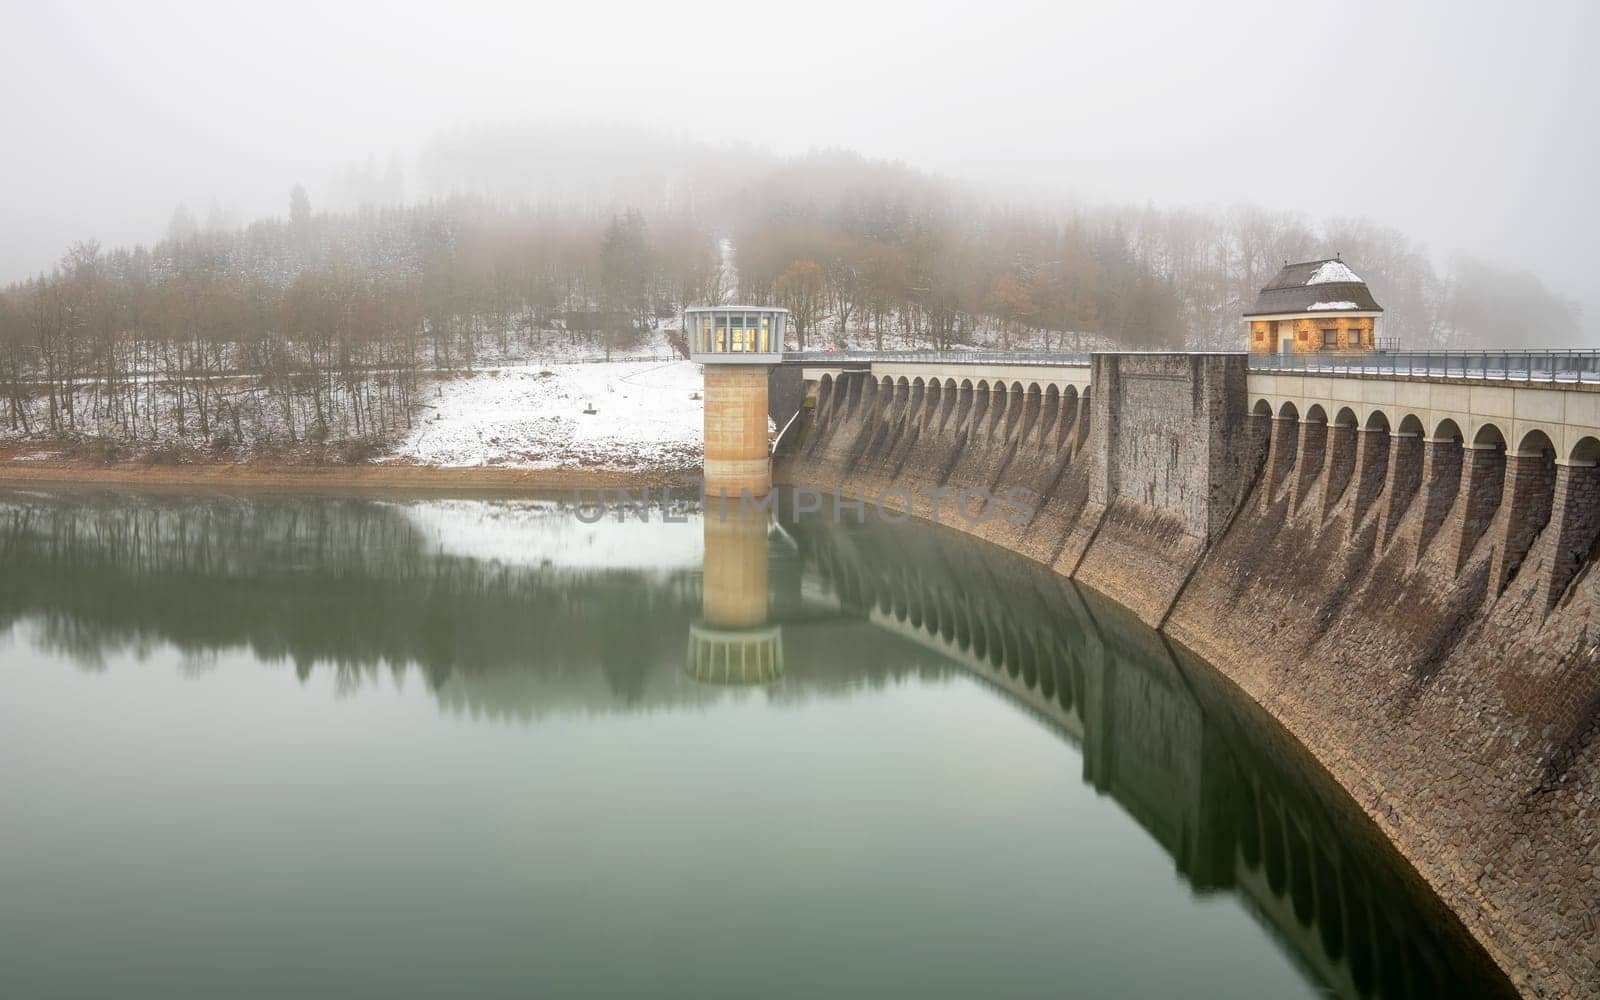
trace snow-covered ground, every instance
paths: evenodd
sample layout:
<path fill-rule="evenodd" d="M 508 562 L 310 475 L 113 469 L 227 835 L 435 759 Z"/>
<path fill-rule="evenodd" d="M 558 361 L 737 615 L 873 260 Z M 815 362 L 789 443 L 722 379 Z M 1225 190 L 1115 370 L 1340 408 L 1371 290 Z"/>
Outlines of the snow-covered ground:
<path fill-rule="evenodd" d="M 701 367 L 689 361 L 510 365 L 438 382 L 434 397 L 427 399 L 412 432 L 397 446 L 394 457 L 436 467 L 499 466 L 534 468 L 589 467 L 623 470 L 676 470 L 697 466 L 702 459 L 703 413 Z"/>

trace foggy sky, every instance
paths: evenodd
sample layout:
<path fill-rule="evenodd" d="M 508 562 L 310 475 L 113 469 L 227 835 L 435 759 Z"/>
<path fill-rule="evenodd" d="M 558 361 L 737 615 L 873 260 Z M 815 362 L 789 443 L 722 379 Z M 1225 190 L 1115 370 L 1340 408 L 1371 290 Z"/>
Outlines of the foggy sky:
<path fill-rule="evenodd" d="M 429 137 L 453 126 L 529 120 L 641 125 L 691 139 L 757 143 L 781 154 L 837 145 L 987 185 L 1178 208 L 1248 201 L 1313 216 L 1361 215 L 1404 230 L 1444 262 L 1459 251 L 1534 272 L 1582 305 L 1592 330 L 1600 302 L 1592 271 L 1600 254 L 1600 200 L 1595 187 L 1600 71 L 1584 51 L 1600 39 L 1600 5 L 1579 2 L 1329 3 L 796 3 L 465 3 L 85 4 L 0 0 L 0 136 L 0 281 L 48 267 L 74 238 L 112 245 L 158 239 L 180 200 L 203 221 L 213 201 L 242 219 L 285 212 L 289 185 L 304 180 L 315 200 L 337 169 L 371 156 L 411 158 Z"/>

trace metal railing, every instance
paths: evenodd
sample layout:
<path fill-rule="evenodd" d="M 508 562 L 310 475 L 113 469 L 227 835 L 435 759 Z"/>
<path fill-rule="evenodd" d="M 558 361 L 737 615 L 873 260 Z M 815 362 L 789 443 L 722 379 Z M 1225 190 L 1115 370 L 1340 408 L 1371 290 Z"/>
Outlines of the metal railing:
<path fill-rule="evenodd" d="M 970 363 L 1045 366 L 1088 366 L 1091 362 L 1089 353 L 986 351 L 947 351 L 927 350 L 875 351 L 844 350 L 840 351 L 824 351 L 784 352 L 783 361 L 822 364 L 849 362 L 917 363 Z"/>
<path fill-rule="evenodd" d="M 1600 383 L 1600 350 L 1565 350 L 1548 349 L 1516 351 L 1418 351 L 1339 354 L 1250 354 L 1248 370 L 1263 372 L 1319 372 L 1333 374 L 1364 374 L 1429 378 L 1460 378 L 1544 382 Z"/>

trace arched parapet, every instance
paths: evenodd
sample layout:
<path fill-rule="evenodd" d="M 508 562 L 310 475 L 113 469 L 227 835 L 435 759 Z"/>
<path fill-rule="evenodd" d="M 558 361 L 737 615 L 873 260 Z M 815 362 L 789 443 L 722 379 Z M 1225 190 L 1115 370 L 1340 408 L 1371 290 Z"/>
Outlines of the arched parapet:
<path fill-rule="evenodd" d="M 1575 440 L 1568 449 L 1562 463 L 1570 466 L 1581 467 L 1593 467 L 1600 466 L 1600 436 L 1586 435 Z"/>
<path fill-rule="evenodd" d="M 1303 414 L 1314 403 L 1320 403 L 1328 413 L 1349 406 L 1363 426 L 1372 412 L 1383 412 L 1396 433 L 1406 415 L 1416 415 L 1424 426 L 1423 440 L 1438 438 L 1435 429 L 1448 419 L 1460 430 L 1464 448 L 1470 445 L 1482 425 L 1496 424 L 1515 453 L 1515 444 L 1530 430 L 1540 430 L 1550 439 L 1561 462 L 1585 437 L 1600 440 L 1600 393 L 1591 385 L 1508 380 L 1497 383 L 1458 378 L 1308 372 L 1303 374 L 1251 371 L 1247 376 L 1248 399 L 1251 405 L 1264 398 L 1276 411 L 1283 401 L 1292 401 Z"/>
<path fill-rule="evenodd" d="M 1506 436 L 1499 421 L 1480 419 L 1469 426 L 1471 432 L 1469 439 L 1471 448 L 1497 448 L 1504 451 L 1507 445 Z"/>
<path fill-rule="evenodd" d="M 960 388 L 954 379 L 945 378 L 942 383 L 940 390 L 940 404 L 937 417 L 936 432 L 943 433 L 957 409 L 960 395 Z"/>
<path fill-rule="evenodd" d="M 1297 449 L 1291 491 L 1289 512 L 1292 517 L 1311 504 L 1314 498 L 1314 488 L 1322 474 L 1326 455 L 1328 435 L 1326 411 L 1320 403 L 1311 402 L 1301 411 L 1303 415 L 1299 423 Z"/>
<path fill-rule="evenodd" d="M 1295 464 L 1299 442 L 1299 409 L 1294 401 L 1286 399 L 1278 402 L 1270 423 L 1271 428 L 1267 455 L 1265 489 L 1262 502 L 1269 505 L 1278 497 L 1280 490 L 1288 480 L 1289 474 Z"/>
<path fill-rule="evenodd" d="M 965 431 L 969 416 L 976 405 L 979 394 L 977 388 L 970 379 L 963 379 L 960 383 L 958 390 L 958 403 L 955 415 L 955 420 L 951 427 L 952 431 L 960 433 Z M 986 392 L 982 394 L 986 397 Z"/>
<path fill-rule="evenodd" d="M 1037 443 L 1041 451 L 1059 447 L 1060 441 L 1060 434 L 1063 428 L 1061 417 L 1062 392 L 1055 384 L 1048 384 L 1042 391 Z M 1038 388 L 1037 382 L 1029 391 Z"/>
<path fill-rule="evenodd" d="M 1431 415 L 1431 428 L 1424 440 L 1421 494 L 1421 518 L 1413 538 L 1407 541 L 1415 547 L 1409 550 L 1412 563 L 1420 562 L 1430 543 L 1445 525 L 1446 519 L 1456 502 L 1463 476 L 1463 432 L 1454 417 Z M 1453 552 L 1450 566 L 1454 570 L 1454 556 Z"/>
<path fill-rule="evenodd" d="M 1491 573 L 1491 583 L 1494 595 L 1500 593 L 1517 573 L 1537 538 L 1551 520 L 1556 480 L 1556 447 L 1550 435 L 1538 426 L 1515 426 L 1514 446 L 1506 452 L 1503 494 L 1501 502 L 1505 515 L 1501 521 Z"/>
<path fill-rule="evenodd" d="M 1558 458 L 1549 530 L 1554 535 L 1540 587 L 1543 609 L 1546 614 L 1561 601 L 1582 563 L 1584 553 L 1591 551 L 1600 533 L 1600 434 L 1585 434 L 1568 444 Z"/>
<path fill-rule="evenodd" d="M 1380 550 L 1386 547 L 1393 538 L 1419 490 L 1423 479 L 1423 440 L 1427 427 L 1417 412 L 1402 412 L 1389 434 L 1389 455 L 1380 504 L 1377 543 Z M 1386 420 L 1396 414 L 1386 414 Z"/>
<path fill-rule="evenodd" d="M 1345 406 L 1339 408 L 1325 429 L 1325 474 L 1321 491 L 1318 497 L 1317 523 L 1325 522 L 1337 504 L 1342 499 L 1354 476 L 1357 458 L 1359 418 L 1352 408 Z"/>

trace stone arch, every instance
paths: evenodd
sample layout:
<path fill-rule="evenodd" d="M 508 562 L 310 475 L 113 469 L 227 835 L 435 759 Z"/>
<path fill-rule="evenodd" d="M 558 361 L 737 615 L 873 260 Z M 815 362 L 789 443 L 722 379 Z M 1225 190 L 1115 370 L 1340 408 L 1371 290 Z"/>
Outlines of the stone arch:
<path fill-rule="evenodd" d="M 1308 406 L 1300 423 L 1292 482 L 1290 513 L 1295 514 L 1307 506 L 1314 506 L 1313 488 L 1323 471 L 1327 456 L 1329 435 L 1326 411 L 1320 404 L 1313 403 Z"/>
<path fill-rule="evenodd" d="M 1538 536 L 1549 522 L 1553 507 L 1556 468 L 1555 461 L 1556 451 L 1548 434 L 1540 428 L 1531 428 L 1522 435 L 1514 452 L 1507 452 L 1505 494 L 1502 505 L 1508 507 L 1492 573 L 1493 593 L 1499 594 L 1516 573 Z"/>
<path fill-rule="evenodd" d="M 955 410 L 958 399 L 958 386 L 954 379 L 946 378 L 941 385 L 937 379 L 933 380 L 933 384 L 939 386 L 938 396 L 939 404 L 937 412 L 937 430 L 942 431 L 950 416 Z"/>
<path fill-rule="evenodd" d="M 1266 490 L 1262 500 L 1268 505 L 1279 496 L 1279 491 L 1287 481 L 1295 465 L 1299 443 L 1299 412 L 1293 401 L 1285 400 L 1279 405 L 1276 417 L 1271 420 L 1267 444 Z"/>
<path fill-rule="evenodd" d="M 1390 425 L 1387 415 L 1380 410 L 1374 409 L 1366 413 L 1363 419 L 1359 410 L 1353 413 L 1361 422 L 1356 434 L 1356 452 L 1352 477 L 1353 486 L 1348 530 L 1352 536 L 1377 506 L 1387 475 L 1391 440 L 1389 435 Z"/>
<path fill-rule="evenodd" d="M 813 412 L 813 418 L 819 428 L 831 423 L 834 406 L 834 381 L 830 373 L 824 372 L 818 380 Z M 807 450 L 813 450 L 820 439 L 820 436 L 813 436 Z"/>
<path fill-rule="evenodd" d="M 1554 454 L 1555 448 L 1550 438 L 1542 429 L 1534 428 L 1525 433 L 1520 440 L 1517 449 L 1518 455 L 1537 455 Z"/>
<path fill-rule="evenodd" d="M 1462 432 L 1458 423 L 1450 417 L 1441 417 L 1434 425 L 1432 433 L 1425 443 L 1421 493 L 1422 517 L 1416 540 L 1417 559 L 1425 551 L 1443 526 L 1460 492 L 1465 454 Z"/>
<path fill-rule="evenodd" d="M 1038 408 L 1038 445 L 1043 447 L 1060 445 L 1058 430 L 1061 425 L 1061 388 L 1052 382 L 1048 382 L 1040 393 L 1040 408 Z"/>
<path fill-rule="evenodd" d="M 1325 521 L 1330 511 L 1342 499 L 1354 476 L 1359 446 L 1358 422 L 1354 409 L 1343 407 L 1336 411 L 1333 422 L 1324 426 L 1324 456 L 1323 463 L 1326 475 L 1317 501 L 1317 521 Z"/>
<path fill-rule="evenodd" d="M 860 380 L 861 392 L 859 403 L 868 412 L 875 403 L 880 390 L 880 383 L 868 374 Z"/>
<path fill-rule="evenodd" d="M 919 377 L 914 383 L 913 388 L 914 397 L 920 394 L 921 402 L 921 409 L 917 416 L 919 426 L 925 428 L 937 418 L 941 408 L 941 385 L 938 379 L 930 379 L 925 382 Z"/>
<path fill-rule="evenodd" d="M 1036 440 L 1042 442 L 1048 431 L 1050 422 L 1054 415 L 1054 410 L 1045 411 L 1045 395 L 1039 383 L 1033 382 L 1024 389 L 1024 418 L 1025 422 L 1020 435 L 1021 440 L 1025 442 L 1038 431 Z"/>
<path fill-rule="evenodd" d="M 955 421 L 954 430 L 960 431 L 973 405 L 976 389 L 970 379 L 962 379 L 956 394 L 954 415 Z"/>
<path fill-rule="evenodd" d="M 922 388 L 926 385 L 924 380 L 920 375 L 911 382 L 913 388 Z"/>
<path fill-rule="evenodd" d="M 1490 421 L 1479 426 L 1473 435 L 1472 444 L 1477 447 L 1490 447 L 1497 446 L 1504 448 L 1506 444 L 1505 436 L 1499 427 Z"/>
<path fill-rule="evenodd" d="M 1265 397 L 1256 400 L 1252 408 L 1251 415 L 1269 418 L 1273 416 L 1273 408 L 1271 404 Z"/>
<path fill-rule="evenodd" d="M 1386 547 L 1395 534 L 1417 493 L 1421 490 L 1425 463 L 1422 437 L 1426 434 L 1423 422 L 1416 413 L 1407 413 L 1391 433 L 1390 448 L 1379 527 L 1378 544 L 1380 550 Z"/>
<path fill-rule="evenodd" d="M 1567 456 L 1570 464 L 1589 465 L 1600 464 L 1600 440 L 1593 436 L 1585 436 L 1575 443 Z"/>

